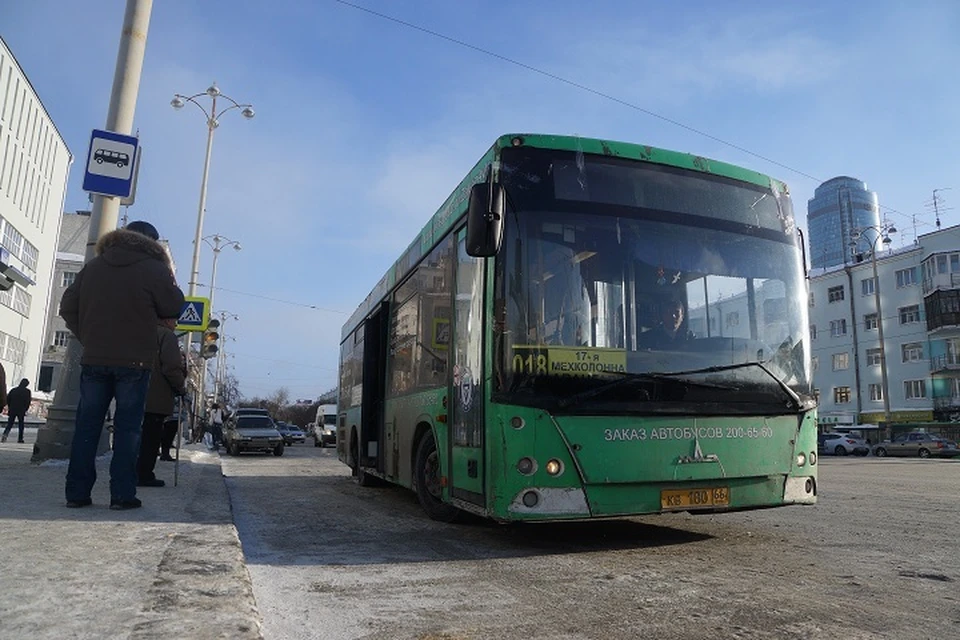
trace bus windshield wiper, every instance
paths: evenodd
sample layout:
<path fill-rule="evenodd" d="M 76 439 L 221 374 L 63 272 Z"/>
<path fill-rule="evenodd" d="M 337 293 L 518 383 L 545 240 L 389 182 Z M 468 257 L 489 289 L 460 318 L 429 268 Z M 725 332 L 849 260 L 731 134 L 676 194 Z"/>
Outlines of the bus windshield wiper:
<path fill-rule="evenodd" d="M 736 390 L 736 387 L 712 383 L 691 381 L 677 378 L 679 374 L 612 372 L 622 377 L 581 392 L 560 400 L 558 405 L 563 408 L 571 406 L 629 383 L 640 382 L 668 382 L 704 388 L 723 390 Z M 642 400 L 650 400 L 649 393 L 645 391 Z"/>
<path fill-rule="evenodd" d="M 775 381 L 793 403 L 796 410 L 800 410 L 804 408 L 806 404 L 795 391 L 788 386 L 784 381 L 773 373 L 764 363 L 756 361 L 729 365 L 721 365 L 692 370 L 687 370 L 658 375 L 669 377 L 728 371 L 752 367 L 757 367 Z"/>

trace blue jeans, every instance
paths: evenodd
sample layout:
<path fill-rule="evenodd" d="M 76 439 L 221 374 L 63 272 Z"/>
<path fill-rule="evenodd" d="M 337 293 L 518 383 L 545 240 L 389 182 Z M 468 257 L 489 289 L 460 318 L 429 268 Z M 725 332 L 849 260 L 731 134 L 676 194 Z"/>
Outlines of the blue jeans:
<path fill-rule="evenodd" d="M 76 413 L 76 423 L 66 481 L 65 493 L 67 502 L 89 499 L 97 477 L 95 458 L 105 419 L 111 400 L 116 399 L 113 438 L 113 455 L 110 467 L 110 485 L 111 501 L 126 501 L 136 498 L 137 464 L 140 446 L 141 426 L 144 416 L 146 398 L 151 370 L 115 366 L 81 365 L 80 398 Z"/>

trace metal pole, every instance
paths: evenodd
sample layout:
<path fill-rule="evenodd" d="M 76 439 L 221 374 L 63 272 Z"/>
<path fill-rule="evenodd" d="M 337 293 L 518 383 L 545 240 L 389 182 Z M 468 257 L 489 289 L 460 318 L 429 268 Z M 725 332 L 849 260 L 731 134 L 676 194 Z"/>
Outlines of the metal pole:
<path fill-rule="evenodd" d="M 153 0 L 127 0 L 105 129 L 129 135 L 132 130 Z M 79 396 L 81 344 L 72 335 L 67 346 L 63 368 L 58 383 L 54 401 L 48 412 L 47 422 L 38 432 L 32 459 L 33 463 L 48 459 L 69 457 L 75 428 L 76 412 Z M 96 244 L 102 236 L 116 229 L 119 215 L 120 198 L 94 196 L 85 255 L 85 263 L 94 257 Z M 107 438 L 101 437 L 98 454 L 106 450 Z"/>
<path fill-rule="evenodd" d="M 213 259 L 210 283 L 209 288 L 210 309 L 212 314 L 214 310 L 214 301 L 215 285 L 217 270 L 218 259 L 221 248 L 219 241 L 220 239 L 218 235 L 214 237 Z"/>
<path fill-rule="evenodd" d="M 220 253 L 219 243 L 217 242 L 218 238 L 215 238 L 215 244 L 214 251 L 209 294 L 211 315 L 213 315 L 213 309 L 214 291 L 219 253 Z M 200 360 L 203 364 L 199 385 L 201 398 L 203 398 L 205 408 L 205 391 L 206 367 L 206 360 Z M 199 346 L 202 350 L 202 345 Z"/>
<path fill-rule="evenodd" d="M 202 177 L 192 260 L 191 276 L 189 283 L 189 296 L 195 296 L 198 282 L 200 256 L 202 240 L 202 233 L 206 204 L 207 188 L 214 133 L 216 126 L 216 97 L 213 97 L 212 108 L 207 122 L 208 132 Z M 205 378 L 205 362 L 201 359 L 201 363 L 199 389 L 200 393 L 199 404 L 195 409 L 201 417 L 205 414 L 205 402 L 203 385 Z M 191 351 L 193 336 L 191 332 L 187 332 L 185 339 L 185 351 L 188 355 Z"/>
<path fill-rule="evenodd" d="M 890 414 L 890 405 L 889 401 L 887 367 L 885 352 L 885 346 L 883 328 L 883 317 L 880 298 L 876 258 L 876 245 L 880 240 L 882 234 L 878 234 L 877 238 L 874 240 L 872 248 L 872 266 L 874 282 L 874 295 L 877 312 L 878 334 L 880 345 L 881 371 L 881 378 L 884 409 L 884 416 L 885 428 L 889 428 Z"/>

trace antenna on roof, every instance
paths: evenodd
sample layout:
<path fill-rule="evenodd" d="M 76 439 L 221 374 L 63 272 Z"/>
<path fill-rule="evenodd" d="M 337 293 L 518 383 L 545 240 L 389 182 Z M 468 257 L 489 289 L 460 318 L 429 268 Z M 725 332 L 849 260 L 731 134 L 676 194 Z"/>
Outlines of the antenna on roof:
<path fill-rule="evenodd" d="M 940 213 L 941 211 L 945 212 L 953 209 L 950 207 L 946 207 L 944 198 L 938 194 L 952 188 L 941 188 L 933 190 L 933 197 L 932 202 L 927 203 L 928 208 L 933 208 L 936 218 L 936 227 L 938 231 L 941 226 Z"/>

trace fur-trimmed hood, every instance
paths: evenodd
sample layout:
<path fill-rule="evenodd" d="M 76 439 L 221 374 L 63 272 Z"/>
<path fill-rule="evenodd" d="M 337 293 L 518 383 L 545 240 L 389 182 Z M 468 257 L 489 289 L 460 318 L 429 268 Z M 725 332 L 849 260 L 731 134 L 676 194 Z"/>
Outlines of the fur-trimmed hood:
<path fill-rule="evenodd" d="M 124 266 L 136 263 L 146 259 L 157 259 L 169 267 L 172 267 L 168 254 L 163 245 L 142 234 L 124 229 L 118 229 L 104 235 L 98 242 L 95 250 L 97 256 L 101 256 L 107 263 L 116 266 Z"/>

